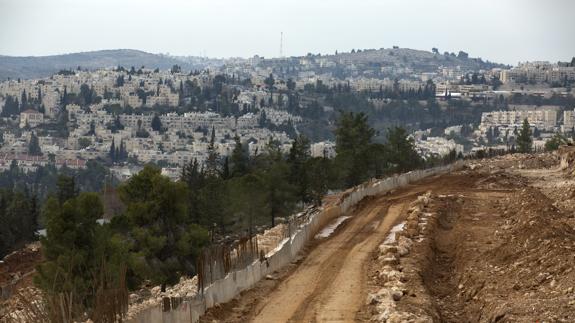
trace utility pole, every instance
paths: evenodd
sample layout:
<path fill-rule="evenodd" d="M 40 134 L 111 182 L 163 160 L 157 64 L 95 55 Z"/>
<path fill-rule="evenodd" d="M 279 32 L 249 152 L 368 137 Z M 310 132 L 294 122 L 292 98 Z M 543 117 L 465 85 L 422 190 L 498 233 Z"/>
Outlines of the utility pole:
<path fill-rule="evenodd" d="M 283 32 L 280 32 L 280 55 L 279 55 L 281 59 L 283 56 Z"/>

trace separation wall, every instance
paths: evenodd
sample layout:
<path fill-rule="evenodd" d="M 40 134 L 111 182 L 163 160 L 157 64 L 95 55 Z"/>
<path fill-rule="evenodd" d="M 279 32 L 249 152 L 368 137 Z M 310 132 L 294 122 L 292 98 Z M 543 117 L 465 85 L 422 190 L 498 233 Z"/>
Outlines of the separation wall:
<path fill-rule="evenodd" d="M 170 299 L 166 303 L 147 308 L 141 311 L 126 322 L 137 322 L 150 323 L 154 322 L 171 323 L 198 322 L 200 316 L 204 314 L 206 310 L 216 304 L 230 301 L 241 292 L 252 287 L 263 278 L 291 262 L 307 243 L 327 224 L 336 218 L 347 213 L 354 206 L 366 197 L 382 194 L 427 177 L 450 172 L 461 167 L 463 162 L 459 161 L 451 165 L 413 171 L 381 180 L 367 182 L 345 191 L 339 201 L 334 205 L 324 209 L 310 216 L 309 220 L 293 232 L 291 236 L 283 240 L 273 254 L 269 255 L 266 261 L 257 260 L 250 264 L 246 268 L 228 273 L 224 278 L 214 281 L 195 297 L 172 299 L 177 306 L 170 306 Z"/>

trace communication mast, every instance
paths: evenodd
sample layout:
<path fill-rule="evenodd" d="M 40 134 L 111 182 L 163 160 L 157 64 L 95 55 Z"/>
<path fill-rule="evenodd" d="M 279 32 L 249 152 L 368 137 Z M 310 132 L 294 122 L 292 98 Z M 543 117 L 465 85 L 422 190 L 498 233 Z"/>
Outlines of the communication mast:
<path fill-rule="evenodd" d="M 280 58 L 283 57 L 283 32 L 280 32 Z"/>

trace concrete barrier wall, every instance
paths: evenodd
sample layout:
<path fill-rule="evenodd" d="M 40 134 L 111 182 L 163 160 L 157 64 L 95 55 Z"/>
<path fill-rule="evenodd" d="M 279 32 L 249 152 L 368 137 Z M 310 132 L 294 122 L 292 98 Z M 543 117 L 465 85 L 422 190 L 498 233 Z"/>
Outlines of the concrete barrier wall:
<path fill-rule="evenodd" d="M 177 308 L 166 312 L 162 312 L 162 304 L 143 310 L 127 322 L 137 322 L 150 323 L 154 322 L 171 323 L 198 322 L 201 315 L 209 308 L 216 304 L 230 301 L 241 292 L 252 287 L 267 275 L 280 269 L 292 261 L 308 242 L 312 240 L 321 229 L 336 218 L 347 213 L 355 205 L 366 197 L 382 194 L 424 178 L 448 172 L 461 167 L 462 163 L 458 162 L 451 165 L 424 170 L 418 170 L 376 181 L 371 181 L 344 192 L 344 197 L 335 205 L 325 209 L 311 216 L 309 221 L 296 230 L 291 237 L 285 239 L 277 250 L 264 262 L 256 261 L 244 269 L 229 273 L 225 278 L 216 281 L 205 288 L 203 293 L 193 298 L 185 298 Z"/>

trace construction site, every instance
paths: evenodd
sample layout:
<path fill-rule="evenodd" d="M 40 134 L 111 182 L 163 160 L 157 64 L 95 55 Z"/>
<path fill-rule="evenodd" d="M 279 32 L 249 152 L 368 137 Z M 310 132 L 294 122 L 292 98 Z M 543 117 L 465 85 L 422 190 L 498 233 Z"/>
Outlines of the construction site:
<path fill-rule="evenodd" d="M 130 295 L 130 309 L 126 321 L 137 322 L 480 322 L 575 322 L 575 148 L 563 146 L 558 152 L 530 155 L 514 154 L 486 159 L 465 161 L 438 170 L 418 172 L 370 183 L 328 198 L 321 210 L 300 216 L 298 221 L 273 228 L 250 243 L 257 243 L 257 252 L 242 261 L 242 269 L 227 265 L 218 270 L 209 260 L 199 277 L 185 279 L 162 294 L 158 289 Z M 17 277 L 27 277 L 41 259 L 36 248 L 27 248 L 19 262 L 16 254 L 0 266 L 0 282 L 10 281 Z M 17 301 L 6 294 L 0 315 L 8 316 L 19 309 Z M 20 280 L 19 289 L 31 288 L 30 279 Z M 206 273 L 220 273 L 207 279 Z"/>
<path fill-rule="evenodd" d="M 510 155 L 465 163 L 460 169 L 446 174 L 430 177 L 375 197 L 367 197 L 355 206 L 347 218 L 329 237 L 316 239 L 292 263 L 227 303 L 215 306 L 202 317 L 201 322 L 558 322 L 575 322 L 575 251 L 575 180 L 573 176 L 575 155 L 572 149 L 567 148 L 554 154 L 526 155 Z"/>

